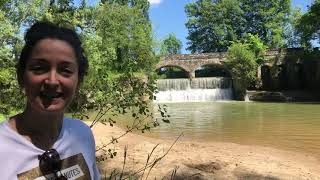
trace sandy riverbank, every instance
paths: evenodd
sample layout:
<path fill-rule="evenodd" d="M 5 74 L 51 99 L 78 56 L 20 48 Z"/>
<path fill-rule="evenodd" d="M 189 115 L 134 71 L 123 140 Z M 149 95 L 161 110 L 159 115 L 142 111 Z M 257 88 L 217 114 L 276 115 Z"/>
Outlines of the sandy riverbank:
<path fill-rule="evenodd" d="M 316 179 L 320 179 L 320 161 L 310 155 L 302 154 L 270 148 L 255 146 L 247 146 L 231 143 L 208 142 L 208 143 L 189 141 L 178 141 L 169 152 L 151 171 L 147 179 L 170 179 L 172 172 L 176 169 L 175 179 L 224 179 L 228 180 L 237 179 L 265 179 L 272 180 L 281 179 L 300 180 L 307 179 L 311 180 Z M 127 146 L 126 172 L 131 171 L 135 171 L 143 167 L 152 148 L 159 144 L 152 159 L 160 156 L 167 152 L 173 141 L 167 140 L 156 139 L 135 134 L 129 134 L 120 139 L 119 143 L 108 147 L 117 149 L 118 154 L 115 158 L 107 160 L 99 164 L 100 170 L 107 174 L 115 169 L 121 171 L 123 164 L 124 147 Z M 116 137 L 124 132 L 122 129 L 98 124 L 92 129 L 98 146 L 103 142 L 109 142 L 112 136 Z M 146 178 L 147 171 L 144 175 Z"/>

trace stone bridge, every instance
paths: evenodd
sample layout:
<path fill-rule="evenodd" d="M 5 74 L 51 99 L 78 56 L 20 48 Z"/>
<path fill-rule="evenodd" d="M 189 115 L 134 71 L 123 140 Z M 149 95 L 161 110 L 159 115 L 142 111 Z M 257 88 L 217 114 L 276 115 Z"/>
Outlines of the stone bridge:
<path fill-rule="evenodd" d="M 156 69 L 158 69 L 164 67 L 178 67 L 182 69 L 187 72 L 188 72 L 189 76 L 189 78 L 194 78 L 196 69 L 200 68 L 202 66 L 207 65 L 224 66 L 224 62 L 226 59 L 226 53 L 224 52 L 222 53 L 216 53 L 196 54 L 181 54 L 173 55 L 162 57 L 159 63 L 157 64 Z"/>
<path fill-rule="evenodd" d="M 225 52 L 221 52 L 219 53 L 215 53 L 193 54 L 182 54 L 172 55 L 166 56 L 161 58 L 159 63 L 156 65 L 156 69 L 159 69 L 163 67 L 177 67 L 182 69 L 188 73 L 189 74 L 189 78 L 194 78 L 195 76 L 195 71 L 201 67 L 201 66 L 208 65 L 212 65 L 219 66 L 223 68 L 226 68 L 224 63 L 226 60 L 227 53 Z M 265 64 L 265 66 L 271 66 L 270 62 L 271 63 L 275 63 L 278 65 L 283 63 L 283 61 L 284 57 L 297 56 L 295 55 L 303 53 L 303 50 L 299 49 L 273 49 L 275 50 L 270 50 L 266 52 L 265 57 L 266 59 L 270 60 L 269 63 Z M 257 72 L 259 77 L 261 69 L 259 67 L 259 72 Z"/>

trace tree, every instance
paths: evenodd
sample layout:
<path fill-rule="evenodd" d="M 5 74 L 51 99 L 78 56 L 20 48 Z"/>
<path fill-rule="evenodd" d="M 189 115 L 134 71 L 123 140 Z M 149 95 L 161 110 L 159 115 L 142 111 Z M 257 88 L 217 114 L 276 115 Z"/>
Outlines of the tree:
<path fill-rule="evenodd" d="M 255 56 L 254 52 L 250 49 L 249 44 L 241 43 L 233 43 L 230 47 L 228 51 L 227 62 L 226 61 L 228 68 L 229 69 L 233 78 L 240 79 L 248 83 L 254 81 L 256 77 L 257 64 L 255 60 Z"/>
<path fill-rule="evenodd" d="M 160 54 L 163 55 L 168 55 L 179 54 L 181 53 L 182 43 L 175 35 L 175 34 L 170 33 L 172 34 L 169 34 L 167 38 L 166 38 L 162 41 L 161 46 Z"/>
<path fill-rule="evenodd" d="M 267 45 L 272 48 L 278 48 L 284 45 L 284 27 L 287 22 L 290 11 L 290 0 L 263 0 L 259 1 L 253 0 L 241 0 L 241 8 L 244 12 L 243 18 L 245 19 L 244 29 L 244 33 L 257 34 L 262 41 Z"/>
<path fill-rule="evenodd" d="M 17 27 L 7 19 L 3 10 L 0 10 L 0 23 L 2 24 L 0 27 L 0 60 L 1 58 L 0 65 L 0 113 L 8 114 L 18 106 L 19 104 L 21 108 L 21 103 L 18 102 L 22 99 L 21 94 L 17 89 L 19 89 L 17 81 L 15 81 L 16 77 L 15 76 L 15 67 L 14 69 L 15 61 L 15 46 L 14 42 L 20 41 L 15 36 L 18 31 Z M 8 98 L 10 97 L 16 97 L 14 98 Z"/>
<path fill-rule="evenodd" d="M 113 4 L 118 4 L 124 6 L 128 6 L 132 8 L 137 8 L 145 19 L 149 20 L 149 10 L 150 4 L 148 0 L 104 0 L 100 1 L 104 4 L 106 3 Z"/>
<path fill-rule="evenodd" d="M 309 9 L 307 13 L 306 13 L 299 19 L 297 27 L 298 31 L 301 33 L 302 43 L 310 47 L 311 45 L 311 40 L 318 39 L 318 40 L 320 44 L 320 24 L 319 20 L 320 16 L 320 0 L 315 0 L 314 2 Z"/>
<path fill-rule="evenodd" d="M 258 35 L 253 35 L 250 33 L 248 33 L 244 38 L 242 41 L 242 44 L 247 47 L 247 50 L 249 50 L 254 53 L 254 55 L 256 63 L 261 65 L 265 60 L 264 56 L 268 47 L 268 46 L 264 44 L 260 38 L 259 39 Z"/>
<path fill-rule="evenodd" d="M 117 3 L 106 3 L 96 8 L 94 15 L 95 22 L 93 25 L 93 29 L 88 37 L 89 39 L 93 34 L 98 37 L 99 43 L 93 43 L 86 47 L 91 48 L 96 47 L 99 52 L 106 52 L 104 55 L 108 57 L 98 59 L 93 61 L 100 61 L 100 63 L 104 63 L 104 66 L 108 68 L 109 71 L 120 72 L 130 72 L 147 71 L 152 69 L 153 65 L 156 61 L 155 56 L 152 50 L 152 40 L 151 23 L 142 13 L 139 8 L 135 7 L 131 8 L 126 5 L 124 6 Z"/>
<path fill-rule="evenodd" d="M 186 6 L 186 12 L 189 19 L 186 25 L 189 31 L 188 40 L 189 47 L 188 48 L 192 53 L 213 52 L 226 51 L 233 41 L 242 39 L 248 33 L 257 34 L 264 43 L 270 47 L 281 47 L 284 43 L 284 28 L 290 9 L 290 0 L 263 0 L 259 1 L 253 0 L 198 0 L 198 1 L 191 3 Z"/>
<path fill-rule="evenodd" d="M 246 93 L 246 90 L 248 86 L 256 81 L 256 74 L 258 65 L 256 61 L 255 54 L 250 48 L 250 45 L 245 43 L 235 42 L 230 47 L 228 51 L 226 64 L 229 71 L 230 72 L 233 79 L 233 87 L 235 94 L 235 98 L 239 100 L 244 100 L 244 97 Z"/>
<path fill-rule="evenodd" d="M 198 53 L 217 52 L 226 51 L 231 42 L 236 40 L 237 38 L 238 31 L 235 25 L 240 24 L 243 20 L 242 16 L 243 12 L 240 7 L 240 2 L 237 0 L 224 0 L 220 1 L 204 0 L 198 0 L 197 2 L 191 3 L 186 6 L 186 12 L 189 19 L 186 25 L 189 32 L 187 39 L 189 40 L 188 44 L 190 45 L 187 49 L 193 53 L 198 52 Z"/>

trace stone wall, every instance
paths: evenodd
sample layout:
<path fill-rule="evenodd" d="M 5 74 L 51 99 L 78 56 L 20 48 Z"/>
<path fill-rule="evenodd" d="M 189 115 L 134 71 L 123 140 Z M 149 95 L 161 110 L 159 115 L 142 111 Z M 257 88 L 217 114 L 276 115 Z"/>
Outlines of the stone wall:
<path fill-rule="evenodd" d="M 262 89 L 268 91 L 291 90 L 299 90 L 320 91 L 320 51 L 316 49 L 311 52 L 304 51 L 301 49 L 287 49 L 278 52 L 277 56 L 270 56 L 274 58 L 270 62 L 265 64 L 261 67 L 261 71 Z"/>

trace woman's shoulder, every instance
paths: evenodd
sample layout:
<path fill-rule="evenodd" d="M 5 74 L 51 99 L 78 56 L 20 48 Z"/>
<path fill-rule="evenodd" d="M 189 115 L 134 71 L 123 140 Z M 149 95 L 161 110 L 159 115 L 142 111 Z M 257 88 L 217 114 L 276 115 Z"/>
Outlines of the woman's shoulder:
<path fill-rule="evenodd" d="M 4 133 L 5 134 L 9 133 L 7 132 L 9 128 L 7 127 L 9 127 L 8 123 L 8 119 L 3 119 L 5 120 L 1 120 L 0 125 L 0 134 Z"/>
<path fill-rule="evenodd" d="M 63 127 L 64 131 L 63 130 L 64 135 L 66 133 L 69 135 L 66 137 L 70 138 L 74 138 L 83 142 L 92 143 L 94 144 L 94 139 L 93 134 L 90 127 L 85 122 L 78 119 L 77 119 L 66 117 L 65 116 L 63 124 L 64 123 Z"/>
<path fill-rule="evenodd" d="M 10 127 L 9 123 L 9 119 L 5 119 L 1 121 L 0 122 L 0 132 L 7 134 L 12 134 L 12 132 L 14 132 L 12 128 Z"/>
<path fill-rule="evenodd" d="M 83 132 L 84 131 L 90 131 L 91 133 L 91 129 L 88 124 L 81 120 L 69 117 L 64 117 L 64 126 L 67 128 L 72 128 L 74 130 L 78 130 Z"/>
<path fill-rule="evenodd" d="M 6 124 L 8 120 L 9 119 L 2 119 L 1 117 L 0 122 L 0 127 L 6 125 Z"/>

